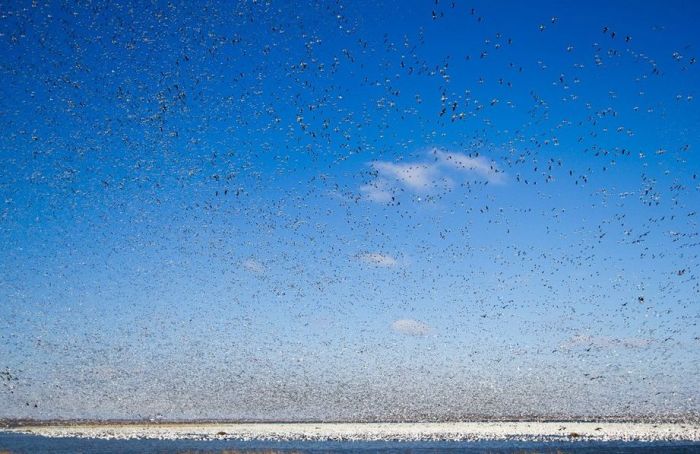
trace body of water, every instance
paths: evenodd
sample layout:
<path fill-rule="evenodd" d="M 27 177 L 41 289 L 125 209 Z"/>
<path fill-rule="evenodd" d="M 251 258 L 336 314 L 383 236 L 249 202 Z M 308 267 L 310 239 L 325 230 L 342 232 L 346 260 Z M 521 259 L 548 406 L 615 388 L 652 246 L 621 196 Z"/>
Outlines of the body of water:
<path fill-rule="evenodd" d="M 162 453 L 343 453 L 436 453 L 440 452 L 487 453 L 505 452 L 510 453 L 700 453 L 700 442 L 605 442 L 595 441 L 549 442 L 515 441 L 475 441 L 465 442 L 453 441 L 433 442 L 429 441 L 411 442 L 375 441 L 370 442 L 314 441 L 297 441 L 285 442 L 263 441 L 218 440 L 113 440 L 78 438 L 54 438 L 12 433 L 0 433 L 0 453 L 78 453 L 91 454 L 155 452 Z"/>

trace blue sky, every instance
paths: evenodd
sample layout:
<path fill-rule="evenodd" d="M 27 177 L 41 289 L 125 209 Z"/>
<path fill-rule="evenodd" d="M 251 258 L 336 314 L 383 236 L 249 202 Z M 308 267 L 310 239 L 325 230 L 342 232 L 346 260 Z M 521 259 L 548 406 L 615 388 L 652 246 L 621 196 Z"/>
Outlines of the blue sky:
<path fill-rule="evenodd" d="M 0 417 L 208 417 L 282 419 L 445 419 L 475 416 L 685 415 L 698 413 L 698 208 L 698 124 L 697 5 L 691 2 L 651 4 L 593 2 L 584 8 L 574 2 L 439 2 L 266 3 L 110 3 L 91 6 L 20 4 L 2 7 L 0 182 L 0 370 L 6 373 L 0 387 Z"/>

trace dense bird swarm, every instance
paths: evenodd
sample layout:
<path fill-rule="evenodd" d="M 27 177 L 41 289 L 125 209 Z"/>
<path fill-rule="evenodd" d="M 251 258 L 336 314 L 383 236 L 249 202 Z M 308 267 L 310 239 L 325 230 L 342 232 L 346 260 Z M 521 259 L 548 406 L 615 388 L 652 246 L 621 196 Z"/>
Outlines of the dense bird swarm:
<path fill-rule="evenodd" d="M 440 1 L 261 1 L 219 2 L 31 1 L 0 4 L 0 418 L 219 418 L 253 420 L 432 420 L 541 417 L 697 418 L 700 411 L 700 236 L 700 170 L 696 6 L 688 4 L 631 5 Z"/>

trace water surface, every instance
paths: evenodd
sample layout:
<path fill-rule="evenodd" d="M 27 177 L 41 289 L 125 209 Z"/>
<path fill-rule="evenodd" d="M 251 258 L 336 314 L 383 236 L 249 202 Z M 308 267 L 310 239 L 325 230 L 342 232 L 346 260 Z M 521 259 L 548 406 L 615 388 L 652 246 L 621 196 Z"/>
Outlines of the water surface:
<path fill-rule="evenodd" d="M 379 452 L 384 453 L 436 453 L 440 452 L 463 453 L 659 453 L 693 453 L 700 452 L 700 442 L 607 442 L 593 441 L 551 442 L 510 441 L 472 441 L 468 442 L 448 441 L 435 442 L 425 441 L 398 442 L 388 441 L 356 441 L 352 442 L 326 441 L 292 441 L 288 442 L 225 440 L 112 440 L 77 438 L 50 438 L 32 435 L 9 433 L 0 433 L 0 453 L 77 453 L 92 454 L 153 452 L 164 453 L 355 453 Z"/>

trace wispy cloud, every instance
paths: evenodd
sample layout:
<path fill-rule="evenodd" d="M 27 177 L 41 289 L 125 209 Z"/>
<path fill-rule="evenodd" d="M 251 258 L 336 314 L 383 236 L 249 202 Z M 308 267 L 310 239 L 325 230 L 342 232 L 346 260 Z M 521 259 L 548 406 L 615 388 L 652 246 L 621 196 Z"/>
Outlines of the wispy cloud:
<path fill-rule="evenodd" d="M 242 265 L 245 270 L 252 273 L 260 275 L 264 274 L 266 270 L 265 266 L 260 262 L 252 258 L 250 258 L 243 261 Z"/>
<path fill-rule="evenodd" d="M 360 192 L 366 200 L 381 203 L 387 203 L 393 200 L 396 190 L 403 189 L 419 194 L 433 192 L 441 188 L 452 187 L 453 180 L 463 180 L 471 176 L 492 184 L 503 184 L 506 179 L 506 175 L 494 162 L 483 156 L 471 156 L 463 153 L 444 151 L 433 147 L 426 155 L 425 159 L 412 162 L 405 162 L 373 161 L 369 164 L 376 176 L 371 182 L 360 186 Z"/>
<path fill-rule="evenodd" d="M 438 170 L 435 165 L 427 164 L 418 164 L 394 163 L 383 161 L 374 161 L 371 165 L 378 173 L 382 177 L 388 179 L 393 179 L 408 187 L 416 190 L 420 190 L 428 188 L 433 185 L 435 179 L 439 174 Z"/>
<path fill-rule="evenodd" d="M 373 265 L 379 267 L 383 267 L 387 268 L 397 266 L 398 262 L 395 258 L 390 255 L 376 252 L 369 252 L 365 253 L 362 253 L 357 256 L 359 260 L 367 264 Z"/>
<path fill-rule="evenodd" d="M 391 329 L 395 332 L 406 335 L 413 336 L 426 336 L 432 332 L 432 328 L 427 324 L 423 322 L 412 319 L 399 319 L 394 321 L 391 325 Z"/>
<path fill-rule="evenodd" d="M 391 201 L 393 197 L 393 194 L 389 185 L 385 180 L 377 179 L 376 180 L 368 184 L 360 186 L 360 190 L 364 198 L 377 203 L 387 203 Z"/>
<path fill-rule="evenodd" d="M 490 183 L 498 184 L 505 182 L 505 173 L 497 167 L 495 163 L 482 156 L 472 157 L 463 153 L 451 152 L 445 152 L 437 149 L 433 149 L 433 153 L 440 164 L 451 167 L 461 172 L 472 173 L 484 179 Z"/>

